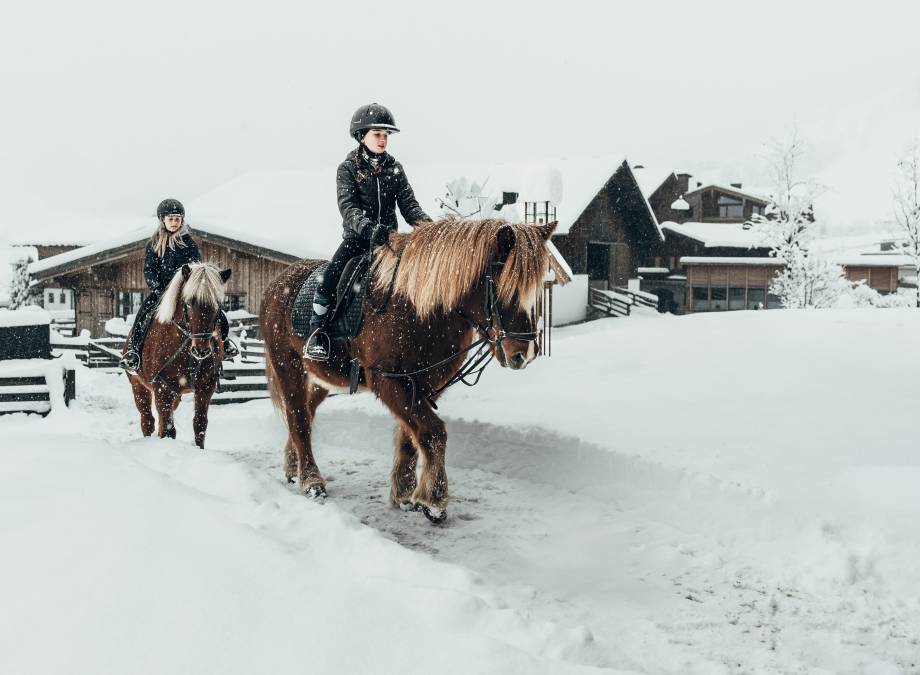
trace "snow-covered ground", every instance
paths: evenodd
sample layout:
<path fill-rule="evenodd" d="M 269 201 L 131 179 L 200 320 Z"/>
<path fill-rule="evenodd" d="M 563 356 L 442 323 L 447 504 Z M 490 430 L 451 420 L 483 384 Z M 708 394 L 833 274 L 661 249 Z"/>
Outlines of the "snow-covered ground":
<path fill-rule="evenodd" d="M 919 312 L 906 310 L 740 312 L 682 317 L 634 316 L 556 330 L 553 354 L 520 373 L 490 369 L 477 389 L 453 389 L 440 406 L 448 421 L 449 521 L 442 527 L 386 506 L 393 423 L 373 397 L 334 397 L 319 408 L 315 452 L 330 489 L 326 504 L 311 503 L 282 482 L 281 455 L 285 428 L 265 400 L 213 409 L 205 452 L 193 447 L 189 402 L 178 410 L 179 441 L 141 439 L 128 385 L 120 376 L 80 370 L 77 403 L 46 418 L 0 417 L 0 673 L 98 673 L 407 672 L 413 669 L 453 673 L 617 672 L 660 673 L 920 673 L 920 459 L 916 447 Z"/>

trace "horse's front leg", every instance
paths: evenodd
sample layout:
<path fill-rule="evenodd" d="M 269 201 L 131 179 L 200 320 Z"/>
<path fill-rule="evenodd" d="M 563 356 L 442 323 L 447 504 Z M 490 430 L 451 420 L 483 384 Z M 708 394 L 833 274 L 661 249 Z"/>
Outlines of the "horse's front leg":
<path fill-rule="evenodd" d="M 141 420 L 141 428 L 143 436 L 147 437 L 153 433 L 155 425 L 155 420 L 152 413 L 152 408 L 151 401 L 152 395 L 149 389 L 134 375 L 129 377 L 136 406 L 140 414 Z"/>
<path fill-rule="evenodd" d="M 378 383 L 377 394 L 399 420 L 423 458 L 424 462 L 418 482 L 411 494 L 410 502 L 423 511 L 433 523 L 441 523 L 447 518 L 448 484 L 446 469 L 446 446 L 447 436 L 445 424 L 434 412 L 428 401 L 422 397 L 412 400 L 413 388 L 398 380 Z M 395 458 L 393 481 L 391 488 L 391 501 L 395 492 L 399 493 L 410 479 L 405 472 L 409 464 L 407 448 L 401 443 L 397 450 L 398 455 L 402 449 L 402 457 Z M 404 478 L 402 485 L 395 482 L 397 462 Z"/>
<path fill-rule="evenodd" d="M 162 437 L 176 438 L 176 430 L 174 424 L 173 412 L 176 406 L 176 395 L 164 384 L 160 384 L 155 387 L 154 398 L 158 416 L 158 435 L 161 439 Z"/>
<path fill-rule="evenodd" d="M 195 410 L 193 424 L 196 445 L 203 450 L 208 423 L 208 412 L 210 401 L 216 388 L 216 383 L 206 387 L 196 387 L 195 392 Z"/>

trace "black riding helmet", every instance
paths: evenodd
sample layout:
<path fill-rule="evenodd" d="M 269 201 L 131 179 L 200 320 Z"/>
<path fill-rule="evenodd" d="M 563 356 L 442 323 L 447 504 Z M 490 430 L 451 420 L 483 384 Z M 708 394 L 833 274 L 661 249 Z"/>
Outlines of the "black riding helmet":
<path fill-rule="evenodd" d="M 172 198 L 167 198 L 160 202 L 157 208 L 157 218 L 161 220 L 167 216 L 172 215 L 181 215 L 184 219 L 185 213 L 184 207 L 180 201 Z"/>
<path fill-rule="evenodd" d="M 350 126 L 350 135 L 359 142 L 365 133 L 371 129 L 384 129 L 394 133 L 399 132 L 399 130 L 395 125 L 395 118 L 388 108 L 375 102 L 362 106 L 353 114 Z"/>

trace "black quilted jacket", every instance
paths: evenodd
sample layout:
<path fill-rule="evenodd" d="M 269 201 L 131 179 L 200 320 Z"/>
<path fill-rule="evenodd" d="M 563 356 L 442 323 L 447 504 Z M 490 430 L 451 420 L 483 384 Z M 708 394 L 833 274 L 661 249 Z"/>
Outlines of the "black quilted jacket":
<path fill-rule="evenodd" d="M 377 170 L 373 171 L 366 161 L 359 170 L 357 152 L 353 150 L 339 166 L 337 172 L 337 193 L 339 209 L 343 219 L 343 237 L 368 239 L 375 225 L 379 222 L 393 230 L 397 229 L 396 205 L 408 224 L 430 220 L 417 201 L 401 164 L 385 152 L 380 159 Z"/>
<path fill-rule="evenodd" d="M 162 293 L 168 285 L 177 271 L 185 264 L 193 262 L 200 262 L 201 258 L 199 250 L 190 233 L 186 232 L 182 237 L 185 246 L 171 249 L 167 246 L 163 257 L 159 258 L 153 248 L 152 242 L 147 243 L 145 254 L 144 271 L 144 278 L 151 291 L 156 294 Z"/>

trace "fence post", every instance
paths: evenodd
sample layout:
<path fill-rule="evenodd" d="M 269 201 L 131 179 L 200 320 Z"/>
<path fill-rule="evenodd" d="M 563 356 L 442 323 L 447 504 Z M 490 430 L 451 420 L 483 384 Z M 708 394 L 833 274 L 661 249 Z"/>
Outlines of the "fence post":
<path fill-rule="evenodd" d="M 75 399 L 75 369 L 65 369 L 63 374 L 64 382 L 64 403 L 69 407 L 70 402 Z"/>

